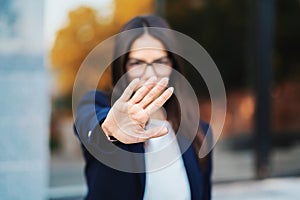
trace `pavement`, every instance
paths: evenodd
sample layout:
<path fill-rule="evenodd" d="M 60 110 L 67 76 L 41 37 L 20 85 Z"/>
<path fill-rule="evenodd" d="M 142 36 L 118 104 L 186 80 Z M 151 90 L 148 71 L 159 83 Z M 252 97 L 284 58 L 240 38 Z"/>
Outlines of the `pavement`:
<path fill-rule="evenodd" d="M 277 149 L 273 151 L 271 160 L 273 175 L 280 174 L 294 174 L 293 176 L 277 178 L 272 178 L 261 180 L 253 180 L 254 175 L 253 164 L 253 155 L 251 150 L 234 151 L 230 150 L 226 144 L 217 144 L 214 150 L 214 161 L 213 184 L 212 199 L 215 200 L 254 200 L 300 200 L 300 178 L 299 174 L 300 170 L 300 145 L 293 147 L 282 149 Z M 48 196 L 48 200 L 78 200 L 82 199 L 87 190 L 85 185 L 83 173 L 84 163 L 81 156 L 73 157 L 68 156 L 52 155 L 50 171 L 50 180 Z"/>
<path fill-rule="evenodd" d="M 233 183 L 216 184 L 213 186 L 213 190 L 212 199 L 215 200 L 275 200 L 300 200 L 300 177 L 294 177 L 292 178 L 273 178 L 257 181 L 259 180 L 247 181 L 241 181 Z"/>

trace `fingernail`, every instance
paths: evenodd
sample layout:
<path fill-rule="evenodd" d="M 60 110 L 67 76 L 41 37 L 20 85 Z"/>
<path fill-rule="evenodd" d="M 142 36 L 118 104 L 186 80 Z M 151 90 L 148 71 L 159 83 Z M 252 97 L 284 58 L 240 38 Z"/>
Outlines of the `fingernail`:
<path fill-rule="evenodd" d="M 174 87 L 170 87 L 168 88 L 173 94 L 174 91 Z"/>
<path fill-rule="evenodd" d="M 168 133 L 168 128 L 166 127 L 164 127 L 163 131 L 164 133 Z"/>
<path fill-rule="evenodd" d="M 146 85 L 151 85 L 155 83 L 156 83 L 157 77 L 155 76 L 150 77 L 143 85 L 145 86 Z"/>
<path fill-rule="evenodd" d="M 161 79 L 158 84 L 161 85 L 167 85 L 169 81 L 169 78 L 165 77 Z"/>
<path fill-rule="evenodd" d="M 136 82 L 140 81 L 140 78 L 136 78 L 131 82 Z"/>
<path fill-rule="evenodd" d="M 157 77 L 155 76 L 153 76 L 148 80 L 152 82 L 157 80 Z"/>

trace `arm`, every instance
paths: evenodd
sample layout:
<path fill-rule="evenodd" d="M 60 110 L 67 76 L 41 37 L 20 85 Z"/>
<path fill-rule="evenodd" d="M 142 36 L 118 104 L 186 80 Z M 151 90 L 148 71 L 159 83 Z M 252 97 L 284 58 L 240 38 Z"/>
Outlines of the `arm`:
<path fill-rule="evenodd" d="M 212 185 L 212 170 L 213 164 L 212 159 L 213 153 L 212 151 L 206 156 L 207 162 L 207 167 L 205 171 L 204 172 L 204 189 L 203 200 L 209 200 L 211 199 Z M 210 131 L 211 131 L 211 127 L 206 123 L 201 121 L 200 123 L 200 127 L 202 128 L 204 134 L 208 137 L 207 140 L 210 144 L 212 144 L 213 138 L 213 134 L 211 133 L 208 135 L 206 134 Z"/>
<path fill-rule="evenodd" d="M 114 137 L 120 142 L 126 144 L 139 143 L 154 137 L 159 137 L 167 133 L 167 129 L 164 127 L 157 127 L 147 130 L 144 129 L 146 123 L 149 119 L 150 115 L 162 106 L 171 96 L 173 92 L 173 88 L 165 89 L 169 80 L 165 78 L 156 83 L 156 79 L 149 79 L 141 88 L 137 88 L 139 81 L 138 79 L 133 80 L 127 87 L 119 99 L 114 104 L 111 109 L 109 103 L 105 95 L 97 91 L 93 91 L 86 94 L 79 103 L 76 115 L 75 128 L 81 142 L 86 145 L 95 144 L 95 148 L 99 148 L 99 146 L 108 146 L 107 143 L 106 137 Z"/>
<path fill-rule="evenodd" d="M 96 132 L 97 128 L 103 121 L 106 117 L 110 109 L 110 105 L 108 100 L 105 94 L 99 91 L 94 90 L 87 93 L 81 100 L 77 108 L 77 110 L 75 120 L 75 124 L 74 126 L 75 132 L 80 139 L 87 139 L 93 135 L 95 135 L 95 130 Z"/>
<path fill-rule="evenodd" d="M 159 85 L 162 83 L 153 83 L 153 86 L 146 85 L 140 88 L 135 91 L 134 82 L 127 87 L 120 98 L 110 107 L 109 102 L 103 93 L 96 91 L 89 92 L 83 97 L 78 106 L 75 119 L 75 131 L 77 134 L 84 150 L 88 169 L 90 166 L 99 164 L 96 159 L 110 167 L 127 171 L 135 170 L 136 168 L 128 157 L 128 153 L 137 151 L 133 143 L 140 143 L 152 137 L 157 137 L 168 132 L 159 127 L 145 130 L 143 124 L 140 122 L 143 117 L 139 117 L 144 114 L 148 117 L 155 109 L 160 108 L 171 95 L 174 90 L 168 89 L 164 91 L 166 85 Z M 112 136 L 119 140 L 113 144 L 109 141 L 107 139 L 106 135 Z M 160 96 L 156 97 L 156 93 L 158 95 L 162 92 Z M 144 102 L 145 107 L 141 106 Z M 144 122 L 142 123 L 146 123 L 146 117 Z"/>
<path fill-rule="evenodd" d="M 158 137 L 165 135 L 168 131 L 166 127 L 160 126 L 145 130 L 145 126 L 151 115 L 163 106 L 164 103 L 171 97 L 173 92 L 173 87 L 166 89 L 168 82 L 168 78 L 162 78 L 158 83 L 154 77 L 149 79 L 139 88 L 140 83 L 139 79 L 134 79 L 126 88 L 120 98 L 118 98 L 107 115 L 106 119 L 102 123 L 101 127 L 107 137 L 111 137 L 112 136 L 122 143 L 126 144 L 141 143 L 151 138 Z"/>
<path fill-rule="evenodd" d="M 211 178 L 212 174 L 212 152 L 211 152 L 207 155 L 208 157 L 208 164 L 207 169 L 204 173 L 204 198 L 202 199 L 206 200 L 210 200 L 211 198 L 212 186 L 212 182 Z"/>

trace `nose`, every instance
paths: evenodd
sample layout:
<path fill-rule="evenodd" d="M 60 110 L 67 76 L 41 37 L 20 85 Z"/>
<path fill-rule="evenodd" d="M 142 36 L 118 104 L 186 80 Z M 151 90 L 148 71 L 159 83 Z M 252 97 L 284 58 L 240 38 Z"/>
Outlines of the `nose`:
<path fill-rule="evenodd" d="M 148 64 L 146 67 L 145 71 L 143 75 L 144 80 L 145 79 L 148 79 L 154 76 L 156 76 L 156 74 L 151 64 Z"/>

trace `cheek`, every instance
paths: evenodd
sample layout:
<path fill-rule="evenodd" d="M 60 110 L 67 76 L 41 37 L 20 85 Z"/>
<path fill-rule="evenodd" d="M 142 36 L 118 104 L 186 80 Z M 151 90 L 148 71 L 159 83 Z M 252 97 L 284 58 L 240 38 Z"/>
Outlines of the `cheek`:
<path fill-rule="evenodd" d="M 137 77 L 132 77 L 129 72 L 128 74 L 127 72 L 127 79 L 130 83 L 132 81 Z"/>
<path fill-rule="evenodd" d="M 134 76 L 133 69 L 130 67 L 126 67 L 126 71 L 127 79 L 130 81 L 134 80 L 134 79 L 139 77 Z"/>
<path fill-rule="evenodd" d="M 126 72 L 127 78 L 130 82 L 131 81 L 135 79 L 136 78 L 141 78 L 141 77 L 136 75 L 133 70 L 127 69 L 127 74 Z"/>

